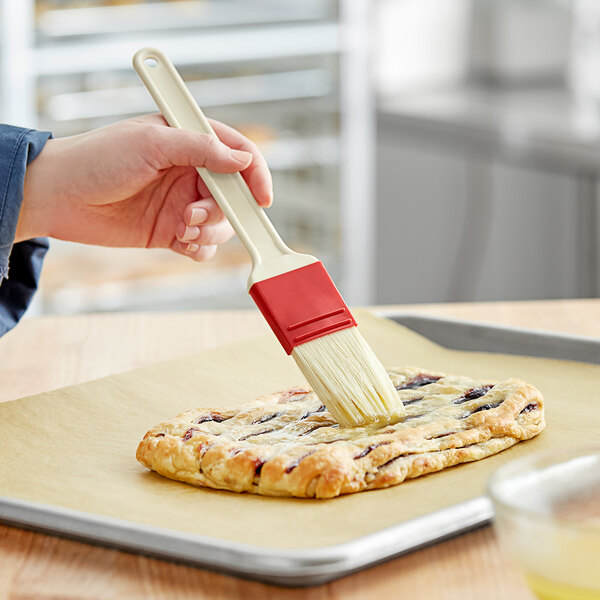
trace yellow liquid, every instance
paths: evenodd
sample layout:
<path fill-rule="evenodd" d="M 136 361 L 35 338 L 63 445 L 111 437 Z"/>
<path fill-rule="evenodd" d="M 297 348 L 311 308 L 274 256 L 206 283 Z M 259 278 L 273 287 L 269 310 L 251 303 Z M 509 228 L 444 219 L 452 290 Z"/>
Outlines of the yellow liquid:
<path fill-rule="evenodd" d="M 529 572 L 525 574 L 525 578 L 529 586 L 535 594 L 541 600 L 600 600 L 600 590 L 595 590 L 578 587 L 554 581 L 550 579 Z"/>

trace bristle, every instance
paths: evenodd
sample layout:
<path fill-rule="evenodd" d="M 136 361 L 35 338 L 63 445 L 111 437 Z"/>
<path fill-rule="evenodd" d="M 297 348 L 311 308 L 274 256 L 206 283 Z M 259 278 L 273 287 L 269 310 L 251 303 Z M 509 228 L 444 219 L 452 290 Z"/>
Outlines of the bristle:
<path fill-rule="evenodd" d="M 338 423 L 344 427 L 358 426 L 370 423 L 398 421 L 405 413 L 405 409 L 389 376 L 369 345 L 358 331 L 357 327 L 350 327 L 296 346 L 292 351 L 292 355 L 310 385 Z"/>

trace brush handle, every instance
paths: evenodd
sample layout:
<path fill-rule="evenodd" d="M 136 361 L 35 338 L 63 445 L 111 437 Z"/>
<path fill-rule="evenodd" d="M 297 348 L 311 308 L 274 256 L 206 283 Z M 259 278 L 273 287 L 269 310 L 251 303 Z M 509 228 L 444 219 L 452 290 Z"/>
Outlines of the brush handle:
<path fill-rule="evenodd" d="M 240 173 L 227 174 L 215 173 L 203 167 L 198 167 L 197 171 L 231 224 L 250 255 L 253 265 L 253 269 L 249 282 L 249 287 L 255 282 L 316 261 L 314 257 L 295 253 L 284 243 L 263 210 L 258 204 Z M 133 60 L 134 67 L 170 126 L 217 136 L 170 60 L 160 51 L 154 48 L 144 48 L 136 53 Z"/>

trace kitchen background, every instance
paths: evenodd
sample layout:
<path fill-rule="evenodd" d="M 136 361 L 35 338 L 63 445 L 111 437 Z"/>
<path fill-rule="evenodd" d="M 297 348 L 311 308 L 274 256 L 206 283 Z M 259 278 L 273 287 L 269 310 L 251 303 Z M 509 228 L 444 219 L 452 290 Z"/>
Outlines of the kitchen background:
<path fill-rule="evenodd" d="M 160 1 L 56 0 L 0 0 L 0 122 L 51 130 L 58 137 L 83 131 L 155 109 L 153 102 L 130 66 L 133 53 L 144 45 L 158 46 L 173 59 L 205 113 L 237 127 L 261 147 L 274 173 L 275 203 L 268 214 L 291 247 L 320 257 L 350 304 L 591 297 L 600 295 L 600 225 L 598 173 L 600 169 L 600 2 L 593 0 L 189 0 Z M 245 288 L 250 263 L 242 246 L 234 239 L 220 249 L 216 259 L 201 265 L 167 251 L 98 248 L 53 241 L 46 259 L 40 293 L 31 312 L 67 314 L 92 311 L 251 307 Z"/>

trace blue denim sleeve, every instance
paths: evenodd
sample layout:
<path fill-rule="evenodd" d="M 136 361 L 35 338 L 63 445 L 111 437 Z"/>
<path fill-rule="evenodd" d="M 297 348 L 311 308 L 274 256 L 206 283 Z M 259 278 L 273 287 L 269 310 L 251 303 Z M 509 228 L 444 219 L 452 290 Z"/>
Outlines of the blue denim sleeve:
<path fill-rule="evenodd" d="M 23 198 L 23 187 L 27 165 L 37 157 L 52 133 L 31 130 L 0 124 L 0 335 L 4 334 L 15 325 L 25 312 L 36 290 L 44 256 L 48 248 L 48 241 L 44 238 L 35 239 L 14 243 L 17 224 Z"/>

